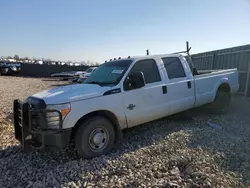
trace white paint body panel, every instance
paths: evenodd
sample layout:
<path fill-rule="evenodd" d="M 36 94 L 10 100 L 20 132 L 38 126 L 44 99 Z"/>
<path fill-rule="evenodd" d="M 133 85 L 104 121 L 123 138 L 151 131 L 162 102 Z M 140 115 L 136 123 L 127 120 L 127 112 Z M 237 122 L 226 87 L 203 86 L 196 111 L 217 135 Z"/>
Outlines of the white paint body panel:
<path fill-rule="evenodd" d="M 211 73 L 193 76 L 187 62 L 183 56 L 170 54 L 172 55 L 161 55 L 132 58 L 133 62 L 119 83 L 113 87 L 102 87 L 98 85 L 88 84 L 79 84 L 55 88 L 38 93 L 33 96 L 44 100 L 46 104 L 55 104 L 70 103 L 71 105 L 71 110 L 62 123 L 64 129 L 73 127 L 81 117 L 89 113 L 101 110 L 109 111 L 115 115 L 120 125 L 121 129 L 131 127 L 157 119 L 172 114 L 196 107 L 213 101 L 215 97 L 218 87 L 223 83 L 229 84 L 232 93 L 235 93 L 239 89 L 238 78 L 238 74 L 237 69 L 233 69 L 217 71 Z M 123 83 L 131 68 L 138 60 L 153 59 L 156 61 L 161 77 L 161 81 L 147 84 L 142 88 L 128 91 L 123 91 Z M 164 57 L 177 57 L 180 59 L 186 73 L 186 77 L 169 80 L 163 63 L 161 59 Z M 120 88 L 122 92 L 108 95 L 102 95 L 107 91 Z M 167 86 L 167 93 L 163 95 L 162 86 Z M 130 111 L 127 107 L 131 104 L 135 105 L 134 109 Z M 187 82 L 191 82 L 191 88 L 188 89 Z"/>

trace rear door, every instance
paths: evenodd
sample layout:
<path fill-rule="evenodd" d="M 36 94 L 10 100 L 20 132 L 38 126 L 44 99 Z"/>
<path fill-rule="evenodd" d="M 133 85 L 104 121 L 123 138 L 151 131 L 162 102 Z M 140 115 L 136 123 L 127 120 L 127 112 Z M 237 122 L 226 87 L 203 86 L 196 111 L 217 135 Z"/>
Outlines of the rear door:
<path fill-rule="evenodd" d="M 128 75 L 134 72 L 143 72 L 145 80 L 145 86 L 141 88 L 137 89 L 127 90 L 123 88 L 123 96 L 124 108 L 125 114 L 127 119 L 128 127 L 130 127 L 150 121 L 158 118 L 164 116 L 164 115 L 168 108 L 168 103 L 165 103 L 164 100 L 166 96 L 166 92 L 164 88 L 166 88 L 165 77 L 161 75 L 161 71 L 159 71 L 159 66 L 154 59 L 148 59 L 144 60 L 140 60 L 135 63 L 132 68 L 127 75 Z"/>
<path fill-rule="evenodd" d="M 192 108 L 194 106 L 195 100 L 194 80 L 191 72 L 189 67 L 186 62 L 185 59 L 180 56 L 181 57 L 163 57 L 162 60 L 166 71 L 167 79 L 167 100 L 169 103 L 169 114 L 173 114 L 182 111 Z"/>

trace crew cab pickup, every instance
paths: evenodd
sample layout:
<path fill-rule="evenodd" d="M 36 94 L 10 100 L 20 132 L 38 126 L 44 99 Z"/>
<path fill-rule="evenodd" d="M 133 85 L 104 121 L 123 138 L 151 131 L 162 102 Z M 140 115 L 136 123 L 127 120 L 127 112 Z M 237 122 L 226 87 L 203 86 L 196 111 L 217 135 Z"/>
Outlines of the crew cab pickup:
<path fill-rule="evenodd" d="M 179 54 L 171 54 L 167 55 L 154 55 L 138 57 L 132 57 L 105 62 L 82 83 L 55 88 L 41 92 L 29 97 L 24 101 L 14 100 L 14 118 L 15 136 L 21 143 L 24 149 L 35 148 L 40 149 L 51 146 L 64 147 L 72 141 L 79 155 L 85 158 L 92 158 L 109 152 L 122 136 L 121 130 L 142 124 L 148 122 L 173 114 L 206 104 L 211 104 L 214 110 L 221 112 L 225 111 L 229 108 L 230 96 L 239 89 L 237 69 L 233 69 L 204 72 L 200 74 L 189 64 L 185 57 Z"/>

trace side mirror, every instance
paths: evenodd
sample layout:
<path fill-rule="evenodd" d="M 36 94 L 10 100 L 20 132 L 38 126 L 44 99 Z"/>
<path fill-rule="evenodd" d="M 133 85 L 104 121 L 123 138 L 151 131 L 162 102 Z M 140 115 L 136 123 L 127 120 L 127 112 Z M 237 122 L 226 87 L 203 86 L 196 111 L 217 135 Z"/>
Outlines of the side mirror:
<path fill-rule="evenodd" d="M 145 81 L 144 76 L 142 72 L 134 72 L 136 73 L 129 74 L 126 79 L 124 85 L 124 90 L 128 90 L 137 89 L 142 87 L 145 86 Z"/>

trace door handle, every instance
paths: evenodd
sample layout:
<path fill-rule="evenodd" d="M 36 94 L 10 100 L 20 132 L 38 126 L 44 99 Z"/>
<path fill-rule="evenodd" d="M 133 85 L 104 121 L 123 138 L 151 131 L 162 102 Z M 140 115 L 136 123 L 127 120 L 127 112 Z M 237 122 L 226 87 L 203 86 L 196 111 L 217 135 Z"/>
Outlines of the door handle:
<path fill-rule="evenodd" d="M 187 84 L 188 89 L 192 88 L 191 87 L 191 81 L 188 81 Z"/>
<path fill-rule="evenodd" d="M 162 86 L 162 90 L 163 94 L 166 94 L 167 92 L 167 86 Z"/>

